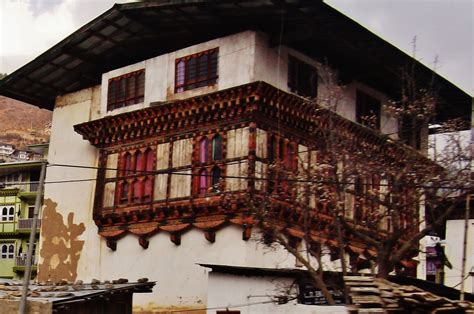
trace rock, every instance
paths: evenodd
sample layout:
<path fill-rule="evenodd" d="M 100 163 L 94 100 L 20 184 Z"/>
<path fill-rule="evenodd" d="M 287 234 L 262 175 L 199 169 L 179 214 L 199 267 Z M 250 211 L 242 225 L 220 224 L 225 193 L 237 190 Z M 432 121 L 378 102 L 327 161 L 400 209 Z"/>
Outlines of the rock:
<path fill-rule="evenodd" d="M 136 281 L 139 283 L 145 283 L 149 281 L 149 279 L 145 277 L 144 278 L 140 278 Z"/>
<path fill-rule="evenodd" d="M 100 280 L 96 279 L 92 279 L 91 283 L 92 285 L 96 285 L 100 284 Z"/>

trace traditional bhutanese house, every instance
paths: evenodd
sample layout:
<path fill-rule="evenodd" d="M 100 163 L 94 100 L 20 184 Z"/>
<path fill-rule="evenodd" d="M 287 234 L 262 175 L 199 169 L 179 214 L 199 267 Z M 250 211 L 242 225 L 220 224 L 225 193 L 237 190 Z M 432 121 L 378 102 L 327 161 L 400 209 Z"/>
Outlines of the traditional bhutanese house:
<path fill-rule="evenodd" d="M 374 152 L 393 157 L 408 152 L 379 134 L 389 134 L 397 139 L 398 121 L 384 109 L 390 98 L 397 97 L 401 81 L 398 70 L 406 64 L 414 62 L 422 80 L 431 82 L 433 75 L 445 105 L 438 109 L 441 117 L 469 116 L 470 97 L 419 63 L 320 1 L 154 1 L 116 5 L 31 62 L 5 78 L 0 87 L 1 94 L 54 110 L 50 143 L 49 166 L 46 181 L 68 181 L 55 185 L 46 185 L 42 227 L 39 269 L 39 280 L 110 278 L 127 274 L 159 280 L 162 284 L 152 294 L 138 295 L 134 302 L 134 312 L 157 312 L 169 310 L 205 312 L 207 307 L 208 271 L 196 263 L 273 268 L 294 268 L 297 264 L 294 257 L 282 248 L 270 250 L 261 241 L 248 196 L 274 195 L 273 207 L 296 245 L 302 236 L 303 215 L 295 196 L 277 196 L 286 186 L 272 177 L 272 162 L 279 159 L 288 171 L 296 171 L 303 163 L 315 162 L 318 139 L 310 134 L 336 126 L 342 134 Z M 298 199 L 318 209 L 319 215 L 313 217 L 319 231 L 311 234 L 312 241 L 323 244 L 331 253 L 337 249 L 332 217 L 323 201 Z M 330 100 L 333 89 L 341 90 L 336 113 L 311 104 L 307 99 Z M 347 251 L 369 257 L 375 253 L 363 243 L 347 237 Z M 368 114 L 375 114 L 374 131 L 362 125 Z M 328 255 L 323 258 L 328 269 L 337 269 L 339 264 Z M 330 125 L 320 117 L 332 117 Z M 222 310 L 226 309 L 227 301 L 222 299 Z"/>

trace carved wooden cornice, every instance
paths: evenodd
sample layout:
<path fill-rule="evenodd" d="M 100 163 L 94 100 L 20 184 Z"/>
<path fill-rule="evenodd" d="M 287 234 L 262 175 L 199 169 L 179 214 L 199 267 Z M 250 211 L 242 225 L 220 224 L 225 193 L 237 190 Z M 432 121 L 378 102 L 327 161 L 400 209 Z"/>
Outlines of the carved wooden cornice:
<path fill-rule="evenodd" d="M 192 131 L 207 126 L 229 124 L 237 124 L 244 121 L 260 121 L 264 124 L 277 124 L 286 128 L 301 132 L 307 137 L 322 132 L 337 128 L 337 134 L 346 138 L 357 140 L 358 144 L 366 150 L 392 158 L 412 156 L 411 160 L 417 160 L 425 164 L 430 162 L 426 157 L 413 149 L 389 138 L 378 132 L 349 120 L 308 100 L 292 94 L 287 93 L 264 82 L 255 82 L 211 93 L 186 99 L 156 104 L 152 103 L 150 107 L 103 118 L 73 126 L 75 131 L 80 134 L 94 146 L 103 147 L 119 145 L 139 140 L 161 136 L 173 136 Z"/>

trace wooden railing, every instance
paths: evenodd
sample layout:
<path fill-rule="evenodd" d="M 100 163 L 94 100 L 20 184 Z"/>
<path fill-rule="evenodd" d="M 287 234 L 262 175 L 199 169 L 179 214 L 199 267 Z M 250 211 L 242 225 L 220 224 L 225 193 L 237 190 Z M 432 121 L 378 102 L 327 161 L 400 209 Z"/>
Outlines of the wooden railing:
<path fill-rule="evenodd" d="M 33 221 L 33 218 L 28 218 L 26 219 L 19 219 L 18 224 L 18 229 L 31 229 Z M 36 228 L 39 229 L 41 226 L 41 219 L 38 219 Z"/>
<path fill-rule="evenodd" d="M 26 254 L 21 254 L 23 255 L 17 256 L 15 258 L 15 266 L 26 266 Z M 33 265 L 37 265 L 37 262 L 35 257 L 33 256 L 32 266 Z"/>

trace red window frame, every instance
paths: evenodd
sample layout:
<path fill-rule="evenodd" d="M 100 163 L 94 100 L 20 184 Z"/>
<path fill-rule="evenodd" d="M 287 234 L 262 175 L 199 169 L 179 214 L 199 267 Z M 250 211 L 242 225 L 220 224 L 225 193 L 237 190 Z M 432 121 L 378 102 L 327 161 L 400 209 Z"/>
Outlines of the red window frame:
<path fill-rule="evenodd" d="M 214 48 L 206 51 L 176 59 L 175 62 L 175 93 L 183 92 L 184 91 L 206 86 L 210 86 L 216 84 L 218 77 L 218 48 Z"/>
<path fill-rule="evenodd" d="M 224 139 L 222 135 L 218 133 L 201 137 L 196 139 L 197 153 L 195 169 L 197 169 L 196 176 L 193 182 L 193 189 L 195 194 L 200 194 L 215 193 L 219 191 L 219 186 L 220 180 L 224 172 L 223 167 L 223 157 Z"/>
<path fill-rule="evenodd" d="M 151 201 L 153 197 L 154 174 L 153 170 L 155 167 L 156 153 L 153 149 L 148 147 L 148 148 L 139 149 L 132 151 L 123 152 L 120 156 L 119 166 L 119 176 L 116 200 L 115 205 L 129 205 L 133 204 L 146 203 Z"/>
<path fill-rule="evenodd" d="M 107 104 L 107 112 L 115 109 L 124 107 L 143 102 L 144 100 L 145 78 L 145 69 L 135 71 L 124 75 L 109 79 L 108 85 Z"/>

